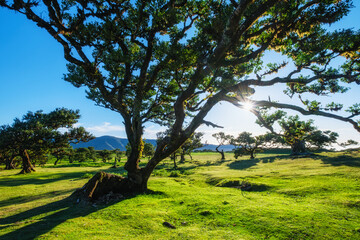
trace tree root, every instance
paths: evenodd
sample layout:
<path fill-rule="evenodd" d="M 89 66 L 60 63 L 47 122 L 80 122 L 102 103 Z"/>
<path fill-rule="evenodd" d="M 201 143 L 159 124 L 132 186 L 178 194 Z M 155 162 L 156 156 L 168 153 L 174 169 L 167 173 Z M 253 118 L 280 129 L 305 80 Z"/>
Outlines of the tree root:
<path fill-rule="evenodd" d="M 120 195 L 128 193 L 134 193 L 139 192 L 139 186 L 128 179 L 121 176 L 107 173 L 102 171 L 97 173 L 81 188 L 75 191 L 72 195 L 78 199 L 79 202 L 81 199 L 90 201 L 105 200 L 101 198 L 109 198 L 116 195 L 118 199 Z"/>

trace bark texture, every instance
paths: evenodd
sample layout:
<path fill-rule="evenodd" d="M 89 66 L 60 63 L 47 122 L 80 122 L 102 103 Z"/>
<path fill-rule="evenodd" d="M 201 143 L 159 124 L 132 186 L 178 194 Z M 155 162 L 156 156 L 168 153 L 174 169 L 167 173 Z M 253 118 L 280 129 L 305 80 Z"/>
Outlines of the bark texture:
<path fill-rule="evenodd" d="M 291 149 L 292 151 L 291 155 L 298 155 L 306 153 L 305 142 L 303 141 L 297 141 L 291 145 Z"/>
<path fill-rule="evenodd" d="M 35 170 L 32 164 L 31 164 L 29 156 L 26 150 L 22 151 L 22 156 L 21 154 L 22 162 L 22 169 L 20 173 L 21 174 L 30 173 L 34 171 L 35 171 Z"/>
<path fill-rule="evenodd" d="M 5 170 L 8 170 L 15 169 L 15 166 L 13 162 L 13 159 L 9 158 L 7 159 L 5 159 Z"/>

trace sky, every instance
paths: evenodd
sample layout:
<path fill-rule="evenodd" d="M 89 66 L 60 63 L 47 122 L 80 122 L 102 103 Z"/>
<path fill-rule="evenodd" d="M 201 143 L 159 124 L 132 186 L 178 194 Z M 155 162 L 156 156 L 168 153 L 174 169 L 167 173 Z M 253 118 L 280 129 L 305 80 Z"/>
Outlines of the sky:
<path fill-rule="evenodd" d="M 66 72 L 66 63 L 61 45 L 56 42 L 45 30 L 41 29 L 22 15 L 6 9 L 0 8 L 0 125 L 11 124 L 16 117 L 20 118 L 29 111 L 42 110 L 47 113 L 58 107 L 63 107 L 80 110 L 81 118 L 78 125 L 82 126 L 96 136 L 109 135 L 124 138 L 126 137 L 121 116 L 115 112 L 95 105 L 93 101 L 87 99 L 84 88 L 76 88 L 69 83 L 63 80 L 63 76 Z M 227 103 L 220 103 L 213 108 L 205 119 L 225 128 L 217 129 L 205 126 L 201 126 L 198 131 L 205 133 L 204 142 L 211 143 L 217 143 L 211 134 L 221 131 L 236 136 L 243 131 L 251 132 L 255 135 L 266 133 L 266 129 L 262 128 L 255 124 L 256 118 L 249 112 L 235 107 Z M 301 116 L 301 120 L 314 119 L 317 127 L 322 130 L 330 129 L 339 133 L 339 141 L 345 141 L 350 138 L 360 142 L 360 135 L 350 124 L 333 119 L 321 117 L 307 117 Z M 332 25 L 330 29 L 352 28 L 356 30 L 360 29 L 360 0 L 354 0 L 355 7 L 350 14 L 339 22 Z M 257 89 L 253 99 L 267 99 L 271 92 L 271 99 L 286 103 L 290 100 L 283 94 L 280 86 L 276 85 L 270 88 Z M 349 93 L 334 96 L 334 98 L 346 104 L 360 103 L 360 87 L 352 85 Z M 163 130 L 155 125 L 147 124 L 145 130 L 144 137 L 149 139 L 156 138 L 156 133 Z M 267 58 L 269 61 L 277 57 L 276 55 L 268 54 Z"/>

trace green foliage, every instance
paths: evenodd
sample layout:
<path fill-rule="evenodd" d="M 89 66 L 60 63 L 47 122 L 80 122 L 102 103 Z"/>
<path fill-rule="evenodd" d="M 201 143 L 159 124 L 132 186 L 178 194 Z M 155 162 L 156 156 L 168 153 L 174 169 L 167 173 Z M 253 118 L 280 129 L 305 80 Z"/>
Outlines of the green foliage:
<path fill-rule="evenodd" d="M 143 156 L 148 158 L 150 159 L 154 154 L 155 153 L 155 149 L 154 145 L 153 145 L 150 143 L 144 142 L 144 148 L 142 154 Z"/>
<path fill-rule="evenodd" d="M 328 131 L 322 131 L 317 129 L 314 125 L 312 120 L 305 121 L 301 121 L 298 115 L 292 116 L 286 116 L 285 112 L 278 110 L 273 113 L 269 113 L 267 110 L 263 110 L 256 123 L 263 127 L 267 128 L 275 134 L 272 135 L 277 135 L 277 137 L 274 136 L 273 141 L 282 144 L 287 144 L 292 146 L 293 150 L 297 147 L 299 147 L 299 144 L 306 143 L 307 148 L 317 150 L 324 147 L 328 147 L 332 144 L 337 142 L 338 133 L 327 130 Z M 274 127 L 275 123 L 279 125 L 280 129 L 278 132 L 275 132 Z M 283 140 L 282 142 L 281 137 Z"/>
<path fill-rule="evenodd" d="M 250 155 L 251 160 L 255 157 L 255 153 L 261 151 L 265 148 L 268 148 L 277 147 L 279 142 L 281 142 L 281 141 L 277 135 L 271 133 L 267 133 L 263 135 L 259 135 L 253 137 L 251 133 L 245 131 L 241 133 L 240 133 L 237 138 L 231 136 L 230 144 L 234 145 L 236 147 L 234 152 L 234 156 L 236 159 L 244 154 L 246 154 Z"/>
<path fill-rule="evenodd" d="M 16 118 L 13 124 L 0 126 L 0 152 L 9 154 L 13 157 L 18 156 L 24 157 L 24 153 L 28 155 L 32 158 L 42 160 L 42 164 L 47 159 L 45 155 L 55 151 L 59 152 L 70 147 L 70 143 L 75 143 L 81 141 L 85 142 L 93 138 L 91 134 L 85 131 L 83 127 L 74 128 L 73 126 L 78 120 L 80 118 L 79 111 L 70 110 L 63 108 L 59 108 L 47 114 L 46 114 L 41 111 L 34 112 L 29 112 L 20 119 Z M 59 130 L 64 128 L 68 131 Z"/>
<path fill-rule="evenodd" d="M 113 155 L 113 152 L 109 150 L 104 149 L 106 150 L 101 150 L 97 151 L 97 153 L 101 158 L 104 163 L 105 163 L 111 159 L 112 159 Z"/>

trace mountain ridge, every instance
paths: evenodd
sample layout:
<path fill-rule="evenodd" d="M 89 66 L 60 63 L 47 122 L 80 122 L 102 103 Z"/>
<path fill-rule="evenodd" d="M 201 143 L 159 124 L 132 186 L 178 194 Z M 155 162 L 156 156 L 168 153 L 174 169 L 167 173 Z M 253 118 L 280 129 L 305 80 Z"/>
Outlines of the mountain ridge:
<path fill-rule="evenodd" d="M 81 148 L 94 147 L 95 150 L 112 150 L 119 149 L 120 151 L 124 151 L 126 150 L 126 146 L 128 143 L 128 139 L 115 137 L 113 136 L 106 135 L 98 137 L 94 139 L 87 142 L 81 142 L 77 144 L 71 144 L 71 145 L 74 149 Z M 199 151 L 203 151 L 207 150 L 212 151 L 216 151 L 216 149 L 217 145 L 211 144 L 204 144 L 204 146 L 195 150 Z M 235 147 L 231 145 L 224 145 L 218 148 L 221 150 L 228 151 L 230 151 Z M 144 141 L 153 145 L 156 146 L 156 140 L 154 139 L 145 139 Z"/>

